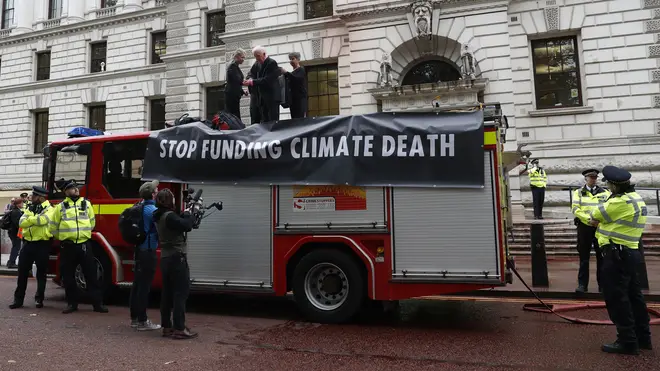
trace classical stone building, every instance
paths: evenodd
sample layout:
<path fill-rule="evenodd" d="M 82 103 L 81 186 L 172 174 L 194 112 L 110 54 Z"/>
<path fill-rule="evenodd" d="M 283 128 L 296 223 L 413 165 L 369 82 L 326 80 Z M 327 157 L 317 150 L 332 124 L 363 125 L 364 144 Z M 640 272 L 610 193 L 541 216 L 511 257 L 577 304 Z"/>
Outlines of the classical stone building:
<path fill-rule="evenodd" d="M 660 89 L 658 63 L 660 48 L 655 31 L 660 32 L 660 0 L 419 0 L 19 0 L 2 0 L 0 41 L 0 185 L 6 189 L 21 189 L 41 181 L 41 149 L 48 141 L 63 137 L 70 127 L 89 126 L 112 132 L 157 129 L 184 113 L 208 117 L 222 107 L 226 62 L 236 48 L 266 47 L 270 55 L 288 69 L 287 54 L 292 51 L 300 52 L 308 75 L 309 115 L 326 115 L 428 109 L 479 101 L 500 102 L 511 127 L 506 134 L 508 151 L 523 143 L 546 165 L 552 183 L 579 183 L 582 168 L 615 163 L 629 167 L 640 184 L 660 186 Z M 527 178 L 511 177 L 513 203 L 529 202 Z M 563 191 L 549 191 L 548 202 L 568 199 Z M 244 99 L 242 115 L 249 122 L 248 100 Z M 253 60 L 245 61 L 246 73 Z"/>

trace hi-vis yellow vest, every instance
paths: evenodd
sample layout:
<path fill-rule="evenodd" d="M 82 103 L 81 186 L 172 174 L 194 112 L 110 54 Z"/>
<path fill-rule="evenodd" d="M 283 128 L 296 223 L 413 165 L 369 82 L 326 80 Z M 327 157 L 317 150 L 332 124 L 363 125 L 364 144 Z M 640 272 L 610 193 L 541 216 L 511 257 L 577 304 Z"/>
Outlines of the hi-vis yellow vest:
<path fill-rule="evenodd" d="M 611 196 L 611 192 L 600 187 L 596 186 L 596 194 L 594 195 L 584 186 L 573 191 L 571 209 L 572 213 L 585 225 L 589 225 L 590 215 L 594 209 L 598 207 L 598 205 L 603 203 Z"/>
<path fill-rule="evenodd" d="M 646 205 L 641 196 L 635 192 L 631 192 L 618 196 L 612 197 L 603 204 L 599 205 L 591 214 L 591 218 L 600 222 L 596 232 L 596 237 L 601 247 L 612 243 L 625 246 L 632 249 L 637 249 L 646 223 L 648 211 Z"/>
<path fill-rule="evenodd" d="M 531 186 L 542 188 L 545 188 L 547 184 L 547 176 L 546 171 L 535 166 L 528 171 L 529 180 Z"/>
<path fill-rule="evenodd" d="M 23 239 L 27 241 L 42 241 L 51 239 L 53 236 L 51 230 L 51 226 L 50 219 L 48 215 L 52 207 L 48 201 L 44 201 L 41 205 L 43 210 L 38 214 L 34 213 L 27 208 L 21 218 L 19 224 L 22 230 Z"/>
<path fill-rule="evenodd" d="M 75 203 L 68 197 L 50 210 L 52 211 L 47 214 L 51 221 L 51 229 L 55 237 L 61 241 L 69 241 L 79 244 L 88 241 L 91 237 L 92 231 L 95 226 L 95 215 L 91 203 L 87 200 L 81 197 Z"/>

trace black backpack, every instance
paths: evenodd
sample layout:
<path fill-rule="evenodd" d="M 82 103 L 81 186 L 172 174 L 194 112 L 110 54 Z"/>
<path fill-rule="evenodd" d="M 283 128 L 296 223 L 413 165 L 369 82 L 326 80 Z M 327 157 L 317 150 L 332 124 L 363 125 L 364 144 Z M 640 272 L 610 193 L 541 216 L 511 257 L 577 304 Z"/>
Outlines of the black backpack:
<path fill-rule="evenodd" d="M 146 240 L 147 234 L 144 228 L 144 218 L 143 216 L 144 206 L 143 202 L 139 202 L 123 211 L 119 218 L 118 225 L 122 238 L 127 242 L 136 246 L 141 244 Z"/>
<path fill-rule="evenodd" d="M 11 229 L 12 225 L 11 216 L 11 211 L 7 211 L 2 217 L 2 218 L 0 221 L 0 228 L 4 230 L 8 230 Z"/>

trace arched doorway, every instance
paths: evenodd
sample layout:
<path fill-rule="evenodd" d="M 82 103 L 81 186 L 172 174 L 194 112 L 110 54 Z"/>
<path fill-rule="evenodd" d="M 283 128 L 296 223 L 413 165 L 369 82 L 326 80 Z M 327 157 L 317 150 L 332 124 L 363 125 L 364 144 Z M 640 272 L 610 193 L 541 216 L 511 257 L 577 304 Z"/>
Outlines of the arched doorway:
<path fill-rule="evenodd" d="M 424 60 L 414 65 L 408 70 L 403 79 L 401 85 L 417 85 L 422 84 L 443 82 L 456 81 L 461 78 L 460 72 L 451 64 L 442 60 L 436 59 L 432 59 L 430 60 Z"/>

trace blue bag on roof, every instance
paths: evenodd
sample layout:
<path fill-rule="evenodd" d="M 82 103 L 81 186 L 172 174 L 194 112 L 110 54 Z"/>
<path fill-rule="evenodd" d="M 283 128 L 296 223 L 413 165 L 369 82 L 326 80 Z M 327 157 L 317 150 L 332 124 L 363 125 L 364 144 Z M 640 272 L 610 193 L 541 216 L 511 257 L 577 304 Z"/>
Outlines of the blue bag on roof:
<path fill-rule="evenodd" d="M 84 127 L 78 127 L 71 129 L 68 133 L 69 138 L 86 137 L 103 135 L 105 134 L 101 131 L 95 129 Z"/>

